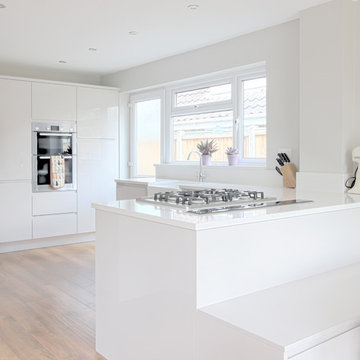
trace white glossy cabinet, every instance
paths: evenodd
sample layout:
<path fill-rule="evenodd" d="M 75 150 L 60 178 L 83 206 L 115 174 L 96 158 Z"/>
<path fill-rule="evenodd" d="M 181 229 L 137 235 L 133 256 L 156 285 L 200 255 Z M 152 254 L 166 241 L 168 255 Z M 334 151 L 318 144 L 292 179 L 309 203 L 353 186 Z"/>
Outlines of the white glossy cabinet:
<path fill-rule="evenodd" d="M 0 183 L 0 242 L 7 242 L 31 239 L 32 235 L 31 197 L 31 182 L 14 182 L 12 183 Z"/>
<path fill-rule="evenodd" d="M 118 148 L 116 140 L 88 139 L 79 139 L 78 142 L 78 233 L 95 231 L 95 211 L 91 207 L 92 202 L 107 202 L 116 200 L 116 189 L 114 180 L 117 176 Z"/>
<path fill-rule="evenodd" d="M 31 179 L 31 83 L 24 81 L 0 79 L 0 153 L 2 158 L 0 169 L 0 180 L 18 180 Z"/>
<path fill-rule="evenodd" d="M 351 360 L 360 360 L 360 328 L 356 328 L 336 337 L 317 346 L 296 356 L 292 357 L 291 360 L 338 360 L 342 359 Z"/>
<path fill-rule="evenodd" d="M 33 216 L 53 214 L 76 213 L 77 211 L 77 193 L 74 191 L 54 191 L 52 192 L 41 192 L 33 194 L 32 208 L 32 212 Z"/>
<path fill-rule="evenodd" d="M 108 202 L 116 199 L 116 193 L 114 180 L 118 175 L 118 103 L 119 95 L 117 91 L 113 90 L 93 88 L 78 87 L 77 98 L 77 108 L 78 120 L 77 124 L 78 140 L 78 233 L 95 231 L 95 212 L 91 207 L 92 202 Z"/>
<path fill-rule="evenodd" d="M 118 112 L 119 95 L 117 91 L 92 88 L 79 87 L 77 91 L 78 138 L 96 138 L 117 139 L 117 134 Z"/>
<path fill-rule="evenodd" d="M 46 83 L 42 83 L 32 82 L 32 119 L 35 120 L 62 121 L 76 121 L 76 87 L 74 86 Z"/>
<path fill-rule="evenodd" d="M 77 214 L 58 214 L 41 216 L 37 216 L 33 217 L 33 239 L 67 235 L 76 234 L 77 230 Z"/>

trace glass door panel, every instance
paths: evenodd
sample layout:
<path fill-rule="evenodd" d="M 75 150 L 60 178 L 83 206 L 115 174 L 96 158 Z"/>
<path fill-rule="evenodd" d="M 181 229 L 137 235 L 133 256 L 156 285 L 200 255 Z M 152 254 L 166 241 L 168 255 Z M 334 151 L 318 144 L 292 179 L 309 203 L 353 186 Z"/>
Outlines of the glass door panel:
<path fill-rule="evenodd" d="M 159 164 L 161 161 L 161 99 L 152 99 L 150 100 L 136 102 L 134 111 L 135 129 L 134 139 L 135 141 L 135 161 L 136 167 L 134 176 L 155 176 L 155 169 L 154 164 Z"/>
<path fill-rule="evenodd" d="M 37 138 L 37 155 L 45 155 L 72 154 L 72 134 L 64 134 L 58 133 L 54 134 L 42 133 L 38 133 Z"/>

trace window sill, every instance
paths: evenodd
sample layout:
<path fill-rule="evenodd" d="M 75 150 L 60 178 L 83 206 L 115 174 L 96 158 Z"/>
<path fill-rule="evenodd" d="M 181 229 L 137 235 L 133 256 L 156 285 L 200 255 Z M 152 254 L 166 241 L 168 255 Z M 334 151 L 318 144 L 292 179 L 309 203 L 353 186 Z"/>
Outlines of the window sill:
<path fill-rule="evenodd" d="M 241 163 L 238 165 L 231 165 L 231 167 L 228 163 L 224 162 L 214 162 L 210 165 L 203 165 L 203 168 L 238 168 L 259 169 L 265 169 L 266 167 L 266 161 L 262 162 L 247 162 Z M 155 166 L 182 166 L 199 167 L 199 162 L 173 162 L 169 163 L 155 164 Z"/>

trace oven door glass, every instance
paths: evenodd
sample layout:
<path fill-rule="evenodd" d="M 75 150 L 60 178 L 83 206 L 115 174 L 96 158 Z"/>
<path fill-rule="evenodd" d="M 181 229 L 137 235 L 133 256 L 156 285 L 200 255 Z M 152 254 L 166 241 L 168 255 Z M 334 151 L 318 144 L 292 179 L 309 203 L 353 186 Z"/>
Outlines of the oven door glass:
<path fill-rule="evenodd" d="M 50 156 L 38 156 L 37 159 L 37 184 L 38 186 L 45 185 L 50 185 Z M 66 156 L 65 159 L 65 184 L 72 184 L 73 182 L 73 158 L 70 156 Z"/>
<path fill-rule="evenodd" d="M 37 155 L 41 155 L 46 156 L 62 154 L 65 155 L 70 155 L 73 153 L 72 150 L 73 143 L 72 142 L 72 134 L 60 133 L 45 133 L 39 132 L 41 133 L 37 133 Z"/>

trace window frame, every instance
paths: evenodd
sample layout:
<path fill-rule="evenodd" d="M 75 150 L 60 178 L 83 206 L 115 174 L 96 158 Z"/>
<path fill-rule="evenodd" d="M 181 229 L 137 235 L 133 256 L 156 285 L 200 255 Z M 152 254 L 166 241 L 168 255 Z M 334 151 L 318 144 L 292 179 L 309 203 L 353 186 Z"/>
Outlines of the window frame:
<path fill-rule="evenodd" d="M 262 78 L 266 78 L 266 84 L 267 82 L 267 76 L 265 68 L 263 72 L 259 71 L 252 73 L 237 76 L 237 88 L 239 101 L 238 102 L 239 109 L 238 111 L 239 115 L 237 121 L 235 120 L 237 128 L 237 135 L 238 139 L 237 142 L 239 151 L 240 159 L 240 165 L 257 166 L 266 166 L 267 157 L 263 158 L 244 158 L 244 143 L 243 145 L 244 137 L 244 116 L 243 107 L 244 103 L 243 99 L 244 95 L 243 82 Z M 268 127 L 267 110 L 267 105 L 266 108 L 266 131 Z M 267 83 L 266 85 L 266 95 L 267 93 Z M 267 131 L 266 134 L 267 137 Z"/>
<path fill-rule="evenodd" d="M 170 103 L 166 115 L 166 132 L 168 141 L 165 145 L 166 156 L 165 163 L 174 164 L 195 164 L 198 162 L 192 161 L 176 161 L 174 158 L 174 144 L 173 137 L 174 135 L 173 118 L 177 116 L 196 114 L 220 111 L 233 111 L 233 146 L 239 148 L 240 161 L 239 166 L 265 167 L 267 158 L 244 158 L 244 146 L 243 142 L 244 136 L 243 90 L 243 83 L 244 81 L 267 77 L 265 65 L 252 68 L 229 73 L 227 76 L 214 76 L 210 77 L 206 80 L 190 80 L 179 86 L 170 86 L 167 90 L 166 102 Z M 232 87 L 232 100 L 180 107 L 175 106 L 177 93 L 185 91 L 190 91 L 212 86 L 228 84 L 229 82 Z M 214 164 L 222 165 L 226 164 L 226 162 L 214 162 Z"/>
<path fill-rule="evenodd" d="M 265 62 L 235 69 L 220 72 L 216 75 L 212 74 L 184 80 L 177 81 L 165 84 L 161 87 L 154 87 L 129 93 L 129 117 L 130 121 L 129 128 L 130 135 L 129 154 L 129 173 L 131 177 L 149 177 L 149 175 L 143 174 L 137 174 L 137 149 L 136 138 L 135 103 L 137 102 L 157 99 L 161 99 L 161 135 L 160 133 L 161 164 L 190 165 L 198 165 L 198 160 L 190 161 L 175 161 L 173 157 L 174 155 L 174 146 L 173 135 L 174 131 L 173 117 L 207 112 L 226 111 L 233 111 L 233 145 L 239 149 L 240 161 L 239 166 L 256 167 L 265 167 L 267 158 L 244 158 L 244 146 L 243 142 L 244 130 L 243 97 L 243 81 L 266 77 L 267 81 L 267 92 L 268 90 L 268 82 Z M 231 100 L 189 106 L 179 107 L 175 107 L 176 93 L 185 91 L 189 91 L 211 86 L 223 85 L 228 83 L 232 84 L 232 93 Z M 227 162 L 214 162 L 213 165 L 225 166 Z M 268 129 L 268 121 L 266 121 L 266 129 Z"/>
<path fill-rule="evenodd" d="M 129 98 L 130 118 L 130 142 L 129 167 L 130 177 L 135 178 L 140 178 L 151 177 L 155 175 L 139 174 L 137 170 L 138 161 L 137 144 L 137 132 L 136 109 L 136 103 L 145 101 L 149 101 L 153 100 L 160 99 L 161 104 L 160 135 L 160 162 L 163 163 L 165 162 L 165 148 L 164 144 L 165 134 L 165 92 L 162 88 L 157 90 L 147 91 L 138 93 L 130 94 Z"/>
<path fill-rule="evenodd" d="M 171 111 L 172 117 L 176 115 L 177 116 L 192 114 L 207 112 L 213 112 L 218 110 L 216 109 L 222 109 L 227 106 L 233 106 L 233 97 L 234 79 L 230 78 L 225 78 L 214 81 L 198 82 L 195 86 L 191 85 L 183 86 L 181 87 L 171 88 Z M 215 86 L 225 85 L 230 83 L 232 91 L 232 96 L 230 100 L 221 101 L 215 102 L 196 105 L 177 107 L 175 106 L 176 100 L 176 94 L 182 92 L 197 90 L 204 88 Z"/>

